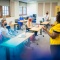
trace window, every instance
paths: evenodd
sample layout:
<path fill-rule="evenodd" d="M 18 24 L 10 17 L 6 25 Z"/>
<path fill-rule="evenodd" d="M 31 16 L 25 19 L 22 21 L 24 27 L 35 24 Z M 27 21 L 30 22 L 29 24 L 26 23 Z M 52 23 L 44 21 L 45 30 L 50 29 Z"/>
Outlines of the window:
<path fill-rule="evenodd" d="M 9 16 L 9 6 L 2 6 L 2 15 L 5 16 Z"/>
<path fill-rule="evenodd" d="M 19 14 L 22 15 L 27 15 L 27 7 L 20 6 L 19 9 Z"/>
<path fill-rule="evenodd" d="M 23 14 L 26 15 L 27 13 L 27 7 L 23 7 Z"/>
<path fill-rule="evenodd" d="M 27 3 L 19 1 L 19 15 L 27 15 Z"/>
<path fill-rule="evenodd" d="M 22 15 L 23 14 L 22 10 L 23 12 L 23 7 L 21 5 L 19 8 L 19 14 Z"/>
<path fill-rule="evenodd" d="M 4 16 L 9 17 L 10 15 L 10 13 L 9 6 L 0 6 L 0 18 L 2 18 Z"/>

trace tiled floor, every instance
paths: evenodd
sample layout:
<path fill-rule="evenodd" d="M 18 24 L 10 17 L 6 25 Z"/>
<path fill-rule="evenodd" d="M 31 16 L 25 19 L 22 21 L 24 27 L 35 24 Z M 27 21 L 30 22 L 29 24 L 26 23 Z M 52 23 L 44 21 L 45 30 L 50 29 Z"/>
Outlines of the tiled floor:
<path fill-rule="evenodd" d="M 24 58 L 23 60 L 51 60 L 51 56 L 50 49 L 49 37 L 47 33 L 45 32 L 43 32 L 44 37 L 41 35 L 36 36 L 35 39 L 36 39 L 35 42 L 31 42 L 30 47 L 31 48 L 32 46 L 33 49 L 32 50 L 30 49 L 25 50 L 29 52 L 26 53 L 25 51 L 25 57 L 27 55 L 26 59 Z M 27 53 L 28 53 L 29 54 L 27 54 Z M 29 55 L 31 56 L 28 56 Z M 29 58 L 28 59 L 28 57 L 29 57 Z"/>
<path fill-rule="evenodd" d="M 35 42 L 31 42 L 30 47 L 26 49 L 23 53 L 23 55 L 22 60 L 51 60 L 50 45 L 50 43 L 48 42 L 50 42 L 49 38 L 50 38 L 46 32 L 43 32 L 42 35 L 39 35 L 41 33 L 38 32 L 38 36 L 35 37 L 36 41 L 35 39 Z M 25 31 L 25 29 L 21 30 L 19 30 L 18 33 L 19 34 Z M 44 34 L 44 38 L 43 36 Z M 32 48 L 34 49 L 31 49 Z"/>
<path fill-rule="evenodd" d="M 23 59 L 21 60 L 52 60 L 50 59 L 51 57 L 50 53 L 51 55 L 50 50 L 49 38 L 50 38 L 46 32 L 41 33 L 43 34 L 43 35 L 39 35 L 34 38 L 36 39 L 35 42 L 31 42 L 30 47 L 27 47 L 24 51 L 21 58 Z M 23 30 L 18 30 L 17 36 L 18 35 L 25 31 L 25 27 Z M 44 37 L 42 36 L 44 35 Z M 39 34 L 39 33 L 38 32 L 38 34 Z"/>

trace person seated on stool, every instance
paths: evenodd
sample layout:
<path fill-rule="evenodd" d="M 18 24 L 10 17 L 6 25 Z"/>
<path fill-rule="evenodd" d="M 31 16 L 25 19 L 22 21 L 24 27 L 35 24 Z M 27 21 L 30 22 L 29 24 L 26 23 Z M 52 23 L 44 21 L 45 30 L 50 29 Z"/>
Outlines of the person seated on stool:
<path fill-rule="evenodd" d="M 29 18 L 27 22 L 26 29 L 28 32 L 29 30 L 29 29 L 33 27 L 32 20 L 32 18 Z M 36 37 L 37 35 L 37 31 L 34 31 L 35 35 Z"/>
<path fill-rule="evenodd" d="M 45 17 L 44 15 L 44 20 L 47 21 L 49 21 L 49 14 L 47 10 Z"/>
<path fill-rule="evenodd" d="M 50 22 L 49 12 L 47 10 L 45 17 L 44 16 L 44 21 L 45 21 L 49 22 L 49 24 L 45 25 L 48 29 L 48 26 L 50 26 Z"/>
<path fill-rule="evenodd" d="M 9 40 L 11 37 L 9 33 L 8 34 L 8 29 L 6 28 L 7 24 L 6 20 L 2 20 L 1 23 L 1 29 L 4 40 Z"/>
<path fill-rule="evenodd" d="M 28 30 L 33 26 L 32 22 L 32 18 L 28 18 L 28 20 L 26 26 L 26 30 L 30 31 Z"/>
<path fill-rule="evenodd" d="M 22 17 L 21 16 L 18 20 L 18 24 L 20 25 L 20 30 L 23 25 L 23 22 L 19 22 L 25 19 Z"/>

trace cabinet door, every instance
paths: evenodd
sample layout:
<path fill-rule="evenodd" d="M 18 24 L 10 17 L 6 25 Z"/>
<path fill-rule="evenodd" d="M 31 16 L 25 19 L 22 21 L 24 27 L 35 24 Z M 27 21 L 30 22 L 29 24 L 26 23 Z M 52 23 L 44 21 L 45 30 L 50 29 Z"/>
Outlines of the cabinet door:
<path fill-rule="evenodd" d="M 60 11 L 60 6 L 56 6 L 55 11 L 55 16 L 58 14 L 56 13 Z"/>

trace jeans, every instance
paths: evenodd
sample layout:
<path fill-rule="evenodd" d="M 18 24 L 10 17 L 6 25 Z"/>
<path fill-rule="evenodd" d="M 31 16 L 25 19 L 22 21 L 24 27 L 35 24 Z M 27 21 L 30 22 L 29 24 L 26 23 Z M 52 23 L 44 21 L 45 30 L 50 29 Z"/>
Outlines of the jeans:
<path fill-rule="evenodd" d="M 51 45 L 50 47 L 52 56 L 53 58 L 53 60 L 60 60 L 60 45 Z"/>

